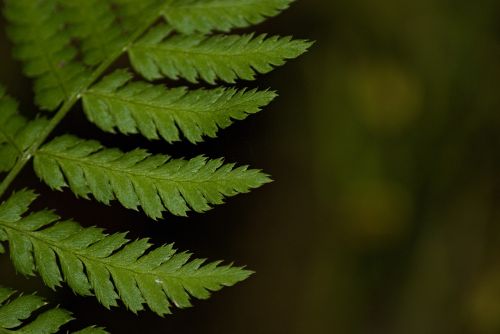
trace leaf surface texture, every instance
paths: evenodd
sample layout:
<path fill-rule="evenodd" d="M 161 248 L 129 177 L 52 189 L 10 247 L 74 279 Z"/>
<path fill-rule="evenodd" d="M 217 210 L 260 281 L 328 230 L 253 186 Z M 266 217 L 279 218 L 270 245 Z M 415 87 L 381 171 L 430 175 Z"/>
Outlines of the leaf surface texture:
<path fill-rule="evenodd" d="M 252 34 L 244 35 L 216 35 L 208 36 L 195 34 L 191 35 L 174 35 L 170 26 L 160 25 L 153 29 L 129 49 L 130 60 L 135 70 L 149 80 L 160 79 L 166 77 L 174 80 L 182 78 L 196 84 L 201 80 L 214 85 L 218 79 L 228 83 L 235 83 L 237 79 L 254 80 L 257 73 L 264 74 L 272 71 L 275 67 L 284 65 L 287 60 L 296 58 L 302 54 L 311 46 L 310 42 L 303 40 L 294 40 L 290 37 L 268 36 L 264 34 L 256 36 Z"/>
<path fill-rule="evenodd" d="M 197 32 L 208 33 L 215 30 L 226 32 L 234 28 L 243 28 L 260 23 L 267 18 L 275 16 L 288 7 L 293 0 L 172 0 L 168 4 L 164 11 L 164 15 L 167 21 L 179 31 L 186 34 Z"/>
<path fill-rule="evenodd" d="M 48 110 L 54 110 L 62 103 L 78 92 L 83 86 L 89 74 L 87 70 L 76 58 L 78 51 L 71 43 L 71 36 L 65 28 L 67 18 L 61 11 L 56 0 L 35 1 L 31 0 L 6 0 L 4 14 L 8 21 L 8 32 L 11 39 L 14 43 L 14 56 L 23 63 L 24 73 L 29 77 L 35 79 L 34 89 L 35 95 L 35 101 L 40 108 Z"/>
<path fill-rule="evenodd" d="M 90 193 L 99 201 L 107 204 L 116 198 L 125 208 L 136 209 L 140 206 L 148 216 L 154 219 L 162 218 L 165 209 L 175 215 L 184 216 L 191 209 L 197 212 L 209 211 L 212 205 L 223 203 L 224 198 L 247 192 L 270 181 L 269 177 L 258 170 L 250 169 L 246 166 L 236 167 L 232 164 L 224 164 L 221 159 L 210 160 L 202 156 L 188 160 L 174 159 L 164 155 L 153 155 L 142 149 L 124 153 L 117 149 L 106 149 L 99 142 L 83 140 L 73 136 L 62 136 L 47 144 L 38 151 L 34 160 L 34 167 L 38 176 L 52 188 L 59 189 L 68 186 L 78 196 L 87 198 Z"/>
<path fill-rule="evenodd" d="M 7 172 L 13 167 L 19 157 L 35 140 L 41 131 L 47 124 L 47 120 L 41 118 L 31 121 L 29 121 L 18 112 L 18 105 L 16 101 L 7 95 L 4 88 L 0 85 L 0 172 Z"/>
<path fill-rule="evenodd" d="M 180 141 L 180 131 L 190 142 L 195 143 L 202 141 L 204 136 L 214 138 L 220 128 L 225 128 L 231 125 L 234 120 L 243 120 L 250 114 L 256 113 L 275 98 L 276 94 L 270 91 L 242 90 L 227 88 L 189 90 L 185 87 L 168 89 L 159 85 L 153 85 L 143 82 L 130 82 L 132 76 L 125 71 L 118 71 L 104 79 L 83 95 L 84 110 L 89 120 L 96 124 L 105 131 L 114 133 L 117 128 L 121 133 L 128 134 L 140 133 L 149 139 L 157 139 L 162 138 L 169 142 Z"/>
<path fill-rule="evenodd" d="M 101 304 L 108 308 L 116 305 L 119 299 L 132 311 L 136 312 L 144 309 L 144 304 L 160 315 L 169 314 L 172 304 L 181 308 L 191 306 L 190 298 L 207 299 L 212 291 L 217 291 L 226 286 L 231 286 L 245 279 L 252 273 L 248 270 L 230 265 L 221 265 L 221 261 L 204 264 L 205 260 L 198 259 L 190 260 L 191 254 L 174 250 L 171 244 L 152 249 L 147 239 L 133 241 L 127 240 L 124 234 L 106 235 L 99 227 L 84 228 L 72 221 L 60 221 L 56 215 L 49 211 L 41 211 L 24 216 L 29 206 L 36 197 L 32 191 L 24 190 L 13 195 L 0 206 L 0 241 L 8 241 L 11 258 L 17 270 L 24 275 L 32 275 L 36 272 L 40 274 L 46 285 L 52 288 L 59 287 L 64 280 L 79 295 L 94 295 Z"/>
<path fill-rule="evenodd" d="M 0 286 L 0 333 L 35 334 L 50 334 L 60 332 L 60 328 L 69 322 L 73 320 L 71 313 L 61 308 L 54 308 L 47 310 L 43 310 L 47 303 L 40 297 L 36 295 L 23 295 L 14 297 L 15 291 Z M 74 333 L 76 334 L 106 334 L 107 332 L 101 328 L 90 327 Z M 32 321 L 33 313 L 38 313 Z"/>

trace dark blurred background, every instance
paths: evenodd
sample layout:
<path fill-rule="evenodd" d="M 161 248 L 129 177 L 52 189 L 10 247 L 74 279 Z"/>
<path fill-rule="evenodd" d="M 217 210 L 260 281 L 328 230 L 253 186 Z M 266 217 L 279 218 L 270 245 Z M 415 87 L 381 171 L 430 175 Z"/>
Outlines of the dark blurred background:
<path fill-rule="evenodd" d="M 258 272 L 248 281 L 215 294 L 211 300 L 195 302 L 195 308 L 175 311 L 175 315 L 159 318 L 147 311 L 136 316 L 118 308 L 109 313 L 91 298 L 75 297 L 66 287 L 54 293 L 43 288 L 40 279 L 18 277 L 6 257 L 0 258 L 2 283 L 31 292 L 36 290 L 78 315 L 76 325 L 95 323 L 104 325 L 114 333 L 246 333 L 251 334 L 366 333 L 500 333 L 500 2 L 496 0 L 463 1 L 455 0 L 352 0 L 348 1 L 302 0 L 278 17 L 262 25 L 256 30 L 317 40 L 310 53 L 251 84 L 280 91 L 280 98 L 263 112 L 220 133 L 219 138 L 200 145 L 148 143 L 141 138 L 105 135 L 85 120 L 80 110 L 74 110 L 58 129 L 58 133 L 69 131 L 126 149 L 140 146 L 181 157 L 203 153 L 265 169 L 276 181 L 248 195 L 238 197 L 204 215 L 193 215 L 188 219 L 170 217 L 155 223 L 138 213 L 76 199 L 70 192 L 54 193 L 38 183 L 28 167 L 15 185 L 33 187 L 44 195 L 38 202 L 39 207 L 55 207 L 63 217 L 73 217 L 86 226 L 97 224 L 113 231 L 131 230 L 131 237 L 150 237 L 156 243 L 171 242 L 200 256 L 237 262 Z M 2 28 L 0 34 L 0 79 L 20 101 L 26 115 L 34 111 L 30 82 L 20 76 L 20 65 L 9 56 L 11 47 Z"/>

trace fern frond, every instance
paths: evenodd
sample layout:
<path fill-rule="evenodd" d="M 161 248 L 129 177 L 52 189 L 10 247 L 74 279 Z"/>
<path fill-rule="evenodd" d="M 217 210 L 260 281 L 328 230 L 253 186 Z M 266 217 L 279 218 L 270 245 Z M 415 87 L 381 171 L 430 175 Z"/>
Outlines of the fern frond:
<path fill-rule="evenodd" d="M 196 259 L 190 261 L 190 254 L 176 252 L 170 244 L 151 250 L 149 242 L 145 239 L 130 241 L 126 239 L 124 234 L 105 235 L 99 228 L 84 228 L 72 221 L 60 221 L 52 212 L 44 211 L 20 218 L 36 196 L 33 192 L 25 190 L 15 194 L 0 206 L 0 230 L 4 232 L 3 240 L 9 243 L 10 254 L 18 272 L 31 276 L 35 271 L 39 273 L 46 284 L 52 288 L 59 286 L 63 280 L 79 295 L 89 295 L 93 292 L 100 303 L 108 308 L 116 305 L 119 298 L 133 313 L 144 309 L 144 304 L 161 316 L 170 313 L 171 303 L 180 308 L 191 306 L 190 297 L 205 299 L 210 296 L 210 291 L 216 291 L 225 286 L 231 286 L 246 279 L 252 272 L 232 265 L 221 266 L 219 261 L 204 265 L 204 260 Z"/>
<path fill-rule="evenodd" d="M 247 192 L 270 181 L 269 177 L 258 170 L 250 170 L 245 166 L 235 168 L 233 164 L 223 164 L 222 159 L 207 160 L 203 155 L 190 160 L 174 159 L 164 155 L 152 155 L 146 151 L 139 149 L 125 154 L 117 149 L 107 149 L 95 141 L 87 141 L 71 136 L 63 136 L 56 139 L 42 147 L 35 155 L 34 166 L 37 175 L 51 187 L 58 190 L 69 185 L 70 189 L 78 196 L 87 198 L 90 193 L 100 202 L 107 204 L 116 199 L 126 208 L 136 209 L 140 206 L 148 216 L 154 219 L 161 218 L 165 209 L 175 215 L 184 216 L 191 209 L 197 212 L 208 211 L 212 205 L 223 203 L 224 198 Z"/>
<path fill-rule="evenodd" d="M 18 113 L 18 106 L 17 102 L 6 94 L 4 88 L 0 85 L 0 172 L 5 172 L 11 169 L 20 155 L 33 143 L 42 129 L 46 126 L 47 122 L 45 119 L 39 119 L 29 122 L 22 116 Z"/>
<path fill-rule="evenodd" d="M 19 146 L 15 136 L 25 127 L 27 120 L 18 113 L 18 106 L 16 101 L 6 95 L 5 90 L 1 85 L 0 88 L 0 172 L 4 172 L 10 170 L 15 163 L 19 154 L 21 154 L 22 150 Z"/>
<path fill-rule="evenodd" d="M 287 8 L 295 0 L 172 0 L 164 10 L 164 15 L 167 21 L 179 31 L 186 34 L 197 32 L 207 33 L 216 30 L 226 32 L 234 28 L 242 28 L 260 23 L 270 17 L 275 16 Z"/>
<path fill-rule="evenodd" d="M 143 0 L 139 1 L 135 0 L 106 0 L 111 3 L 118 16 L 123 31 L 134 31 L 146 21 L 151 21 L 151 18 L 160 18 L 165 8 L 170 0 Z"/>
<path fill-rule="evenodd" d="M 285 65 L 286 60 L 296 58 L 308 50 L 312 43 L 304 40 L 294 40 L 290 37 L 280 37 L 276 36 L 268 37 L 264 34 L 258 36 L 250 35 L 216 35 L 212 36 L 194 35 L 171 35 L 171 27 L 161 25 L 153 29 L 129 49 L 130 60 L 135 70 L 149 80 L 159 79 L 165 77 L 173 79 L 183 78 L 193 83 L 197 83 L 201 79 L 213 85 L 217 79 L 230 83 L 234 83 L 236 79 L 254 80 L 257 73 L 265 74 L 271 71 L 277 66 Z"/>
<path fill-rule="evenodd" d="M 179 130 L 192 143 L 203 141 L 203 136 L 216 137 L 219 128 L 225 128 L 231 125 L 234 120 L 243 120 L 249 115 L 259 111 L 277 96 L 274 92 L 267 91 L 227 89 L 221 88 L 210 90 L 201 89 L 190 91 L 185 88 L 166 89 L 162 86 L 139 82 L 128 83 L 133 78 L 127 71 L 116 71 L 89 90 L 83 96 L 84 110 L 89 120 L 93 122 L 105 131 L 112 132 L 116 129 L 125 134 L 131 134 L 139 132 L 149 139 L 157 139 L 161 137 L 169 142 L 179 141 Z"/>
<path fill-rule="evenodd" d="M 108 0 L 59 0 L 64 10 L 68 24 L 69 35 L 80 40 L 81 40 L 81 51 L 83 55 L 83 60 L 87 65 L 94 66 L 100 63 L 109 56 L 109 54 L 125 46 L 127 39 L 120 27 L 117 17 L 112 7 L 112 2 Z"/>
<path fill-rule="evenodd" d="M 9 35 L 15 46 L 14 51 L 15 57 L 24 63 L 24 72 L 27 76 L 35 79 L 35 101 L 42 109 L 54 110 L 66 99 L 70 97 L 78 91 L 87 77 L 87 72 L 84 66 L 75 61 L 77 50 L 71 44 L 70 36 L 65 30 L 65 16 L 58 13 L 57 0 L 34 1 L 30 0 L 6 0 L 4 13 L 9 23 L 8 30 Z"/>
<path fill-rule="evenodd" d="M 26 323 L 28 319 L 32 317 L 35 312 L 39 312 L 47 304 L 41 297 L 34 295 L 22 295 L 12 299 L 15 291 L 0 286 L 0 333 L 39 334 L 50 334 L 59 332 L 60 328 L 67 323 L 73 320 L 71 313 L 65 310 L 58 308 L 54 308 L 43 312 L 37 315 L 33 321 Z M 105 330 L 93 327 L 89 327 L 85 329 L 77 332 L 74 334 L 107 334 Z"/>

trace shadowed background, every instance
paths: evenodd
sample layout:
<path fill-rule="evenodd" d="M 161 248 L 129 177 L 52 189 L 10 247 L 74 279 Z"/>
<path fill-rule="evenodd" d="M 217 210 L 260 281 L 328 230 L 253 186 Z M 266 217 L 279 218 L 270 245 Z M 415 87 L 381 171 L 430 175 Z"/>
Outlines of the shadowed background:
<path fill-rule="evenodd" d="M 150 237 L 154 243 L 176 242 L 177 248 L 193 251 L 197 256 L 234 261 L 258 272 L 250 280 L 216 294 L 209 301 L 196 301 L 194 308 L 178 311 L 162 319 L 146 311 L 137 316 L 118 308 L 109 313 L 93 299 L 76 297 L 65 287 L 55 293 L 43 288 L 39 278 L 24 279 L 16 274 L 6 256 L 0 258 L 1 283 L 30 292 L 36 291 L 74 312 L 78 319 L 73 326 L 91 323 L 103 325 L 115 333 L 292 333 L 296 334 L 319 333 L 500 333 L 500 95 L 500 2 L 492 0 L 470 1 L 444 0 L 354 0 L 348 1 L 302 0 L 278 17 L 258 27 L 259 31 L 318 40 L 308 54 L 251 84 L 277 90 L 281 97 L 264 111 L 221 132 L 219 137 L 199 145 L 150 143 L 137 136 L 106 135 L 85 120 L 80 109 L 75 109 L 58 128 L 57 133 L 71 132 L 125 149 L 141 146 L 180 157 L 202 154 L 250 164 L 271 174 L 275 182 L 249 194 L 239 196 L 203 215 L 192 214 L 189 219 L 170 217 L 158 223 L 115 205 L 109 208 L 94 202 L 76 199 L 70 192 L 56 193 L 41 185 L 28 167 L 19 178 L 15 187 L 30 186 L 42 194 L 37 206 L 55 208 L 64 217 L 73 217 L 85 226 L 98 225 L 113 231 L 131 230 L 131 238 Z M 30 82 L 21 76 L 20 64 L 10 57 L 11 46 L 4 33 L 5 22 L 0 20 L 0 77 L 27 115 L 34 112 Z"/>

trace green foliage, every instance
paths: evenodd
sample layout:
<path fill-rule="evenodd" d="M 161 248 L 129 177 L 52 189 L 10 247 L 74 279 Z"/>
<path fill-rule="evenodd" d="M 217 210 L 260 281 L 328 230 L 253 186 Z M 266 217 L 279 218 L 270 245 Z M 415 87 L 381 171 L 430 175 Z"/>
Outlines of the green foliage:
<path fill-rule="evenodd" d="M 25 127 L 27 121 L 23 117 L 19 115 L 17 109 L 18 107 L 16 102 L 5 94 L 5 89 L 0 85 L 0 155 L 2 158 L 0 161 L 0 171 L 9 171 L 15 163 L 19 154 L 23 151 L 21 150 L 16 139 L 18 133 Z"/>
<path fill-rule="evenodd" d="M 189 211 L 204 212 L 224 202 L 225 198 L 248 192 L 270 181 L 270 177 L 258 170 L 223 163 L 223 159 L 209 159 L 203 156 L 187 159 L 176 159 L 139 148 L 129 152 L 106 148 L 98 142 L 65 135 L 45 143 L 55 128 L 81 99 L 86 117 L 104 131 L 143 135 L 149 140 L 160 139 L 170 142 L 186 139 L 194 144 L 217 136 L 219 130 L 260 111 L 276 97 L 276 93 L 266 90 L 224 87 L 190 89 L 186 87 L 168 88 L 163 85 L 131 80 L 133 75 L 124 69 L 101 78 L 122 55 L 128 54 L 132 67 L 146 79 L 185 79 L 193 84 L 199 81 L 234 83 L 237 79 L 254 80 L 257 74 L 266 73 L 305 52 L 311 45 L 309 41 L 267 35 L 210 35 L 216 31 L 228 32 L 233 28 L 244 28 L 276 15 L 289 6 L 289 0 L 5 0 L 4 13 L 8 23 L 8 34 L 14 45 L 14 56 L 22 62 L 24 73 L 34 80 L 35 103 L 41 110 L 57 111 L 49 121 L 39 115 L 30 121 L 19 113 L 17 104 L 0 86 L 0 172 L 8 172 L 0 185 L 0 196 L 4 196 L 14 180 L 33 157 L 35 173 L 53 189 L 60 190 L 67 187 L 79 197 L 95 199 L 107 205 L 115 199 L 128 209 L 142 209 L 150 218 L 159 219 L 167 212 L 184 217 Z M 246 279 L 252 272 L 239 267 L 190 258 L 189 253 L 177 253 L 170 244 L 153 249 L 146 238 L 130 242 L 123 234 L 107 235 L 98 227 L 85 228 L 72 221 L 62 221 L 51 211 L 28 212 L 36 196 L 32 191 L 24 190 L 16 193 L 0 205 L 0 254 L 8 251 L 16 270 L 27 276 L 39 274 L 46 286 L 54 289 L 65 283 L 79 295 L 93 295 L 108 309 L 120 301 L 131 311 L 138 312 L 146 305 L 159 315 L 170 314 L 172 306 L 189 307 L 191 298 L 206 299 L 212 292 Z M 0 290 L 0 333 L 53 333 L 72 318 L 68 312 L 57 309 L 42 313 L 27 325 L 22 324 L 43 304 L 36 296 L 21 297 L 5 304 L 11 293 Z M 101 329 L 89 328 L 77 333 L 104 333 Z"/>
<path fill-rule="evenodd" d="M 256 37 L 252 34 L 244 35 L 216 35 L 212 36 L 198 35 L 172 35 L 172 27 L 161 25 L 152 30 L 133 46 L 129 50 L 130 59 L 135 70 L 149 80 L 159 79 L 165 77 L 172 79 L 184 78 L 193 83 L 197 83 L 199 79 L 212 84 L 218 79 L 228 83 L 234 83 L 236 79 L 254 80 L 256 73 L 267 73 L 273 70 L 273 66 L 282 66 L 287 59 L 292 59 L 301 55 L 311 46 L 311 42 L 300 40 L 293 40 L 289 37 L 268 37 L 264 34 Z"/>
<path fill-rule="evenodd" d="M 15 291 L 0 286 L 0 333 L 39 334 L 50 334 L 59 332 L 60 328 L 73 319 L 71 313 L 65 310 L 58 308 L 49 309 L 38 314 L 35 319 L 27 323 L 26 320 L 31 318 L 35 312 L 39 312 L 47 304 L 41 297 L 34 295 L 29 295 L 19 296 L 12 300 Z M 91 327 L 76 332 L 73 334 L 106 334 L 107 332 L 101 328 Z"/>
<path fill-rule="evenodd" d="M 119 20 L 119 23 L 123 31 L 131 33 L 135 31 L 143 24 L 160 18 L 165 7 L 170 0 L 143 0 L 139 1 L 135 0 L 107 0 L 112 6 Z M 73 0 L 77 2 L 80 0 Z"/>
<path fill-rule="evenodd" d="M 7 95 L 4 88 L 0 85 L 0 172 L 5 172 L 11 169 L 23 151 L 27 149 L 37 136 L 40 130 L 46 126 L 47 122 L 44 118 L 31 121 L 30 122 L 25 118 L 19 114 L 17 102 Z"/>
<path fill-rule="evenodd" d="M 87 65 L 94 66 L 100 63 L 111 53 L 125 46 L 126 38 L 118 22 L 118 18 L 113 10 L 111 1 L 95 0 L 65 0 L 60 2 L 64 9 L 69 30 L 69 35 L 82 41 L 81 46 L 81 51 L 84 61 Z"/>
<path fill-rule="evenodd" d="M 257 24 L 269 17 L 275 16 L 288 7 L 293 0 L 207 0 L 203 1 L 195 0 L 171 0 L 163 13 L 167 21 L 177 30 L 183 33 L 188 34 L 196 32 L 208 33 L 215 30 L 227 32 L 233 28 L 242 28 Z"/>
<path fill-rule="evenodd" d="M 43 146 L 35 156 L 34 167 L 38 176 L 51 187 L 59 190 L 67 185 L 77 195 L 86 199 L 90 193 L 99 201 L 107 204 L 116 198 L 124 207 L 136 210 L 140 205 L 147 215 L 154 219 L 161 218 L 163 210 L 167 210 L 176 215 L 184 216 L 190 208 L 200 213 L 209 210 L 211 204 L 222 204 L 224 197 L 247 192 L 270 181 L 268 176 L 257 170 L 250 170 L 245 166 L 234 168 L 234 164 L 223 165 L 222 159 L 207 160 L 203 155 L 190 160 L 174 159 L 164 155 L 152 155 L 146 151 L 140 149 L 125 153 L 117 149 L 107 149 L 95 141 L 87 141 L 71 136 L 62 136 Z"/>
<path fill-rule="evenodd" d="M 170 313 L 171 303 L 179 307 L 190 307 L 190 296 L 201 299 L 209 298 L 209 291 L 216 291 L 225 286 L 230 286 L 247 278 L 252 272 L 236 267 L 220 265 L 220 261 L 204 265 L 204 260 L 190 260 L 190 253 L 176 253 L 171 244 L 151 250 L 147 239 L 132 241 L 127 240 L 124 234 L 105 235 L 100 228 L 84 228 L 72 221 L 60 221 L 56 215 L 49 211 L 36 212 L 23 218 L 29 206 L 37 196 L 31 191 L 24 190 L 15 194 L 0 206 L 0 240 L 8 240 L 12 260 L 17 270 L 24 275 L 33 275 L 35 271 L 39 273 L 47 286 L 53 288 L 59 286 L 63 280 L 79 295 L 90 295 L 94 293 L 99 302 L 108 308 L 116 305 L 119 298 L 133 313 L 142 310 L 145 303 L 155 312 L 161 315 Z"/>
<path fill-rule="evenodd" d="M 8 31 L 9 35 L 15 44 L 14 55 L 24 63 L 24 73 L 28 76 L 35 79 L 34 89 L 37 103 L 42 109 L 53 110 L 79 90 L 87 78 L 88 74 L 84 66 L 75 61 L 78 51 L 71 43 L 71 38 L 64 28 L 65 16 L 58 13 L 58 0 L 35 1 L 31 0 L 6 0 L 5 15 L 10 24 Z"/>
<path fill-rule="evenodd" d="M 191 91 L 184 87 L 180 88 L 166 89 L 159 85 L 153 85 L 142 82 L 130 82 L 132 75 L 125 71 L 116 71 L 86 92 L 83 96 L 84 110 L 89 120 L 95 123 L 105 131 L 114 132 L 115 128 L 125 134 L 131 134 L 139 132 L 149 139 L 158 139 L 160 136 L 168 142 L 180 141 L 179 130 L 192 143 L 203 141 L 203 136 L 216 137 L 219 128 L 225 128 L 231 125 L 234 119 L 239 120 L 245 119 L 248 115 L 259 111 L 276 97 L 275 92 L 251 90 L 239 90 L 232 88 L 219 88 L 210 90 L 200 89 Z"/>

